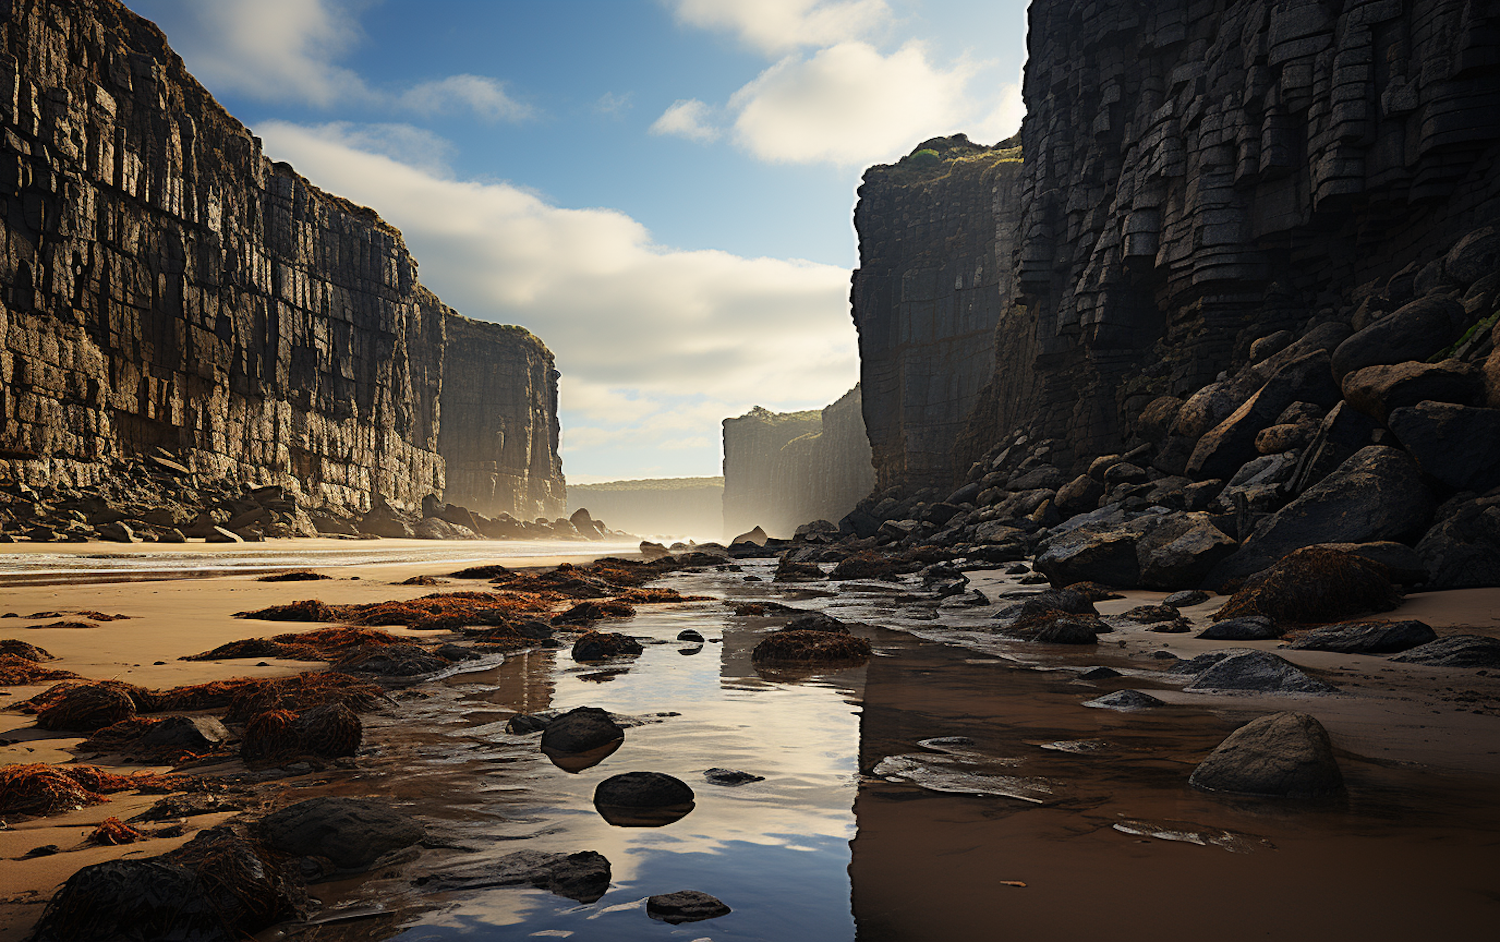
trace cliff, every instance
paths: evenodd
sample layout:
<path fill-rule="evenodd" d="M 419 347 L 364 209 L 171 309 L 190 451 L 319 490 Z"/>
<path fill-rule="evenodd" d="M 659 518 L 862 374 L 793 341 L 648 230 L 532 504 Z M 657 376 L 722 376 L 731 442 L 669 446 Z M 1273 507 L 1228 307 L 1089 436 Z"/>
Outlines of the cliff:
<path fill-rule="evenodd" d="M 546 348 L 522 331 L 474 330 L 421 285 L 399 232 L 365 209 L 323 192 L 285 166 L 265 159 L 256 140 L 189 75 L 158 29 L 111 0 L 7 3 L 0 19 L 0 225 L 0 378 L 0 462 L 19 481 L 97 485 L 133 457 L 165 448 L 201 478 L 283 486 L 316 502 L 363 510 L 378 495 L 404 508 L 445 487 L 444 421 L 489 435 L 490 446 L 450 447 L 464 498 L 509 487 L 526 496 L 514 506 L 529 513 L 561 510 L 553 376 Z M 504 404 L 481 403 L 472 392 L 444 382 L 445 369 L 464 375 L 475 357 L 506 365 L 486 373 L 482 388 Z M 456 351 L 449 333 L 473 342 Z M 496 495 L 489 506 L 507 510 L 512 504 Z"/>
<path fill-rule="evenodd" d="M 953 446 L 995 369 L 996 325 L 1014 297 L 1011 258 L 1019 214 L 1022 167 L 1019 150 L 1012 141 L 990 148 L 972 144 L 963 135 L 926 141 L 898 164 L 875 166 L 865 173 L 855 213 L 861 263 L 852 278 L 851 303 L 859 341 L 864 412 L 878 486 L 949 484 L 957 471 Z"/>
<path fill-rule="evenodd" d="M 960 464 L 1020 425 L 1060 446 L 1063 461 L 1116 448 L 1155 396 L 1188 394 L 1246 363 L 1254 340 L 1322 318 L 1349 319 L 1380 283 L 1435 262 L 1465 233 L 1495 218 L 1500 196 L 1500 98 L 1496 16 L 1481 5 L 1387 0 L 1095 4 L 1055 0 L 1031 5 L 1025 82 L 1024 163 L 1014 264 L 1022 315 L 1005 322 L 997 335 L 995 374 L 1024 380 L 994 385 L 973 417 Z"/>
<path fill-rule="evenodd" d="M 772 536 L 790 536 L 799 525 L 815 520 L 838 520 L 868 494 L 874 482 L 870 443 L 865 433 L 860 386 L 855 387 L 824 410 L 793 413 L 774 413 L 759 407 L 741 417 L 724 420 L 724 472 L 723 527 L 728 540 L 759 525 Z"/>
<path fill-rule="evenodd" d="M 567 493 L 569 514 L 583 508 L 612 528 L 648 537 L 690 538 L 701 541 L 718 541 L 723 523 L 724 478 L 720 477 L 631 480 L 587 485 L 569 485 Z"/>

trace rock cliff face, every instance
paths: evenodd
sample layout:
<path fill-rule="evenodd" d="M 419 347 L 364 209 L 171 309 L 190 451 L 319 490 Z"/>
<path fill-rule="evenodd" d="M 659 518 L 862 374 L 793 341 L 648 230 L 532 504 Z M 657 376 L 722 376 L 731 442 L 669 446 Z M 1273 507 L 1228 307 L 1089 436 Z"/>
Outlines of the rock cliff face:
<path fill-rule="evenodd" d="M 122 457 L 165 447 L 201 476 L 282 485 L 320 502 L 363 509 L 377 494 L 408 508 L 444 486 L 443 420 L 487 434 L 499 452 L 453 447 L 464 497 L 515 486 L 525 512 L 561 511 L 553 377 L 546 349 L 524 332 L 473 329 L 421 286 L 399 232 L 367 210 L 328 194 L 260 153 L 260 144 L 188 74 L 158 29 L 110 0 L 36 1 L 4 4 L 0 61 L 0 238 L 0 415 L 0 462 L 18 480 L 96 482 Z M 444 381 L 445 367 L 463 375 L 478 355 L 516 371 L 491 370 L 481 382 L 505 403 L 494 407 Z M 450 332 L 485 346 L 451 350 Z M 498 407 L 503 423 L 483 414 Z"/>
<path fill-rule="evenodd" d="M 1019 215 L 1022 172 L 1019 149 L 1010 141 L 993 148 L 976 146 L 961 135 L 926 142 L 897 164 L 872 167 L 865 175 L 854 217 L 860 241 L 860 265 L 852 280 L 851 303 L 859 337 L 865 425 L 869 435 L 878 486 L 948 484 L 956 474 L 954 444 L 994 370 L 997 323 L 1013 298 L 1012 254 Z"/>
<path fill-rule="evenodd" d="M 1500 92 L 1496 13 L 1483 4 L 1393 0 L 1117 3 L 1052 0 L 1031 5 L 1022 138 L 1026 157 L 1014 267 L 1023 315 L 1003 324 L 996 341 L 996 382 L 975 414 L 960 459 L 970 459 L 1018 425 L 1057 441 L 1065 459 L 1114 449 L 1154 396 L 1189 394 L 1245 360 L 1255 339 L 1355 310 L 1398 272 L 1413 279 L 1443 256 L 1460 236 L 1494 218 L 1500 195 Z"/>
<path fill-rule="evenodd" d="M 859 385 L 820 412 L 774 413 L 758 407 L 743 416 L 724 420 L 724 473 L 723 521 L 726 539 L 760 526 L 772 536 L 790 536 L 800 524 L 819 519 L 837 521 L 871 490 L 874 480 L 870 446 L 864 427 Z"/>

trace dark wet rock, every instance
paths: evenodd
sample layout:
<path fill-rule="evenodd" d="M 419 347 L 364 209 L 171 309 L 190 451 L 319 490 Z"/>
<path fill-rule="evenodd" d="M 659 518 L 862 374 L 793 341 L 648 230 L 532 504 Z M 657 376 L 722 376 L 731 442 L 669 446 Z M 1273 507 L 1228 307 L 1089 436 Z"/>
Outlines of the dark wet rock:
<path fill-rule="evenodd" d="M 467 890 L 496 886 L 529 885 L 584 904 L 596 902 L 608 891 L 612 876 L 612 868 L 607 858 L 595 851 L 586 851 L 570 854 L 550 853 L 532 850 L 523 850 L 502 856 L 486 866 L 485 872 L 471 876 L 464 874 L 452 882 L 453 888 Z"/>
<path fill-rule="evenodd" d="M 544 725 L 540 745 L 543 750 L 564 754 L 585 752 L 607 746 L 624 738 L 624 730 L 606 710 L 583 705 L 552 719 Z M 538 718 L 534 717 L 526 725 L 532 725 Z M 520 717 L 513 717 L 511 722 L 515 722 Z"/>
<path fill-rule="evenodd" d="M 684 629 L 678 633 L 675 640 L 696 643 L 702 643 L 706 640 L 701 633 L 694 629 Z"/>
<path fill-rule="evenodd" d="M 1192 624 L 1184 617 L 1172 621 L 1155 623 L 1148 626 L 1148 630 L 1157 633 L 1186 633 L 1192 631 Z"/>
<path fill-rule="evenodd" d="M 1438 637 L 1429 625 L 1414 619 L 1389 622 L 1367 621 L 1331 625 L 1308 632 L 1292 642 L 1292 649 L 1300 649 L 1365 654 L 1385 654 L 1402 652 L 1433 641 Z"/>
<path fill-rule="evenodd" d="M 1500 499 L 1470 499 L 1451 502 L 1440 511 L 1440 518 L 1417 543 L 1416 552 L 1428 574 L 1427 587 L 1434 589 L 1468 588 L 1500 585 Z"/>
<path fill-rule="evenodd" d="M 785 625 L 783 630 L 804 631 L 819 631 L 841 633 L 848 634 L 846 624 L 838 619 L 821 612 L 812 612 L 796 616 Z"/>
<path fill-rule="evenodd" d="M 435 656 L 440 657 L 451 662 L 456 662 L 477 659 L 481 657 L 480 653 L 471 647 L 453 643 L 446 643 L 433 651 Z"/>
<path fill-rule="evenodd" d="M 873 653 L 867 640 L 849 635 L 845 629 L 820 629 L 806 630 L 785 628 L 771 633 L 759 642 L 751 652 L 751 659 L 753 664 L 823 664 L 856 663 L 866 660 Z"/>
<path fill-rule="evenodd" d="M 362 742 L 363 725 L 359 717 L 346 703 L 334 702 L 315 707 L 299 714 L 293 724 L 293 730 L 303 750 L 313 755 L 331 758 L 356 755 Z"/>
<path fill-rule="evenodd" d="M 1145 624 L 1167 621 L 1175 621 L 1182 617 L 1175 608 L 1164 604 L 1156 605 L 1143 605 L 1132 608 L 1115 617 L 1129 621 Z"/>
<path fill-rule="evenodd" d="M 1260 571 L 1298 548 L 1332 542 L 1363 543 L 1402 539 L 1422 530 L 1433 513 L 1434 503 L 1415 462 L 1404 452 L 1385 446 L 1369 446 L 1355 453 L 1336 470 L 1260 523 L 1235 553 L 1217 565 L 1206 581 L 1211 587 Z"/>
<path fill-rule="evenodd" d="M 1084 702 L 1085 707 L 1108 709 L 1126 712 L 1148 709 L 1164 705 L 1164 701 L 1142 691 L 1130 689 L 1122 689 L 1098 698 Z"/>
<path fill-rule="evenodd" d="M 519 735 L 523 735 L 545 730 L 553 719 L 551 715 L 537 714 L 517 714 L 509 719 L 506 724 L 506 732 Z"/>
<path fill-rule="evenodd" d="M 1339 400 L 1340 393 L 1330 373 L 1330 356 L 1325 352 L 1315 351 L 1285 363 L 1266 380 L 1263 386 L 1199 439 L 1186 466 L 1187 474 L 1196 479 L 1230 476 L 1240 467 L 1257 456 L 1255 444 L 1258 433 L 1272 425 L 1288 406 L 1299 401 L 1330 407 Z"/>
<path fill-rule="evenodd" d="M 1080 596 L 1089 602 L 1097 602 L 1123 598 L 1124 596 L 1111 587 L 1095 582 L 1085 582 L 1072 583 L 1057 591 L 1058 598 L 1062 598 L 1061 593 L 1070 593 Z M 1065 610 L 1077 613 L 1093 612 L 1093 608 L 1079 608 L 1065 607 Z"/>
<path fill-rule="evenodd" d="M 200 940 L 207 942 L 232 939 L 231 928 L 225 925 L 201 880 L 190 869 L 157 859 L 136 860 L 124 859 L 87 866 L 70 876 L 47 905 L 31 937 L 39 942 L 98 942 L 103 939 L 124 942 L 158 942 L 162 940 Z"/>
<path fill-rule="evenodd" d="M 732 787 L 764 780 L 765 777 L 738 770 L 718 768 L 710 768 L 703 773 L 706 780 L 711 784 Z"/>
<path fill-rule="evenodd" d="M 1384 572 L 1393 582 L 1404 585 L 1413 585 L 1426 581 L 1428 577 L 1426 566 L 1421 557 L 1414 549 L 1404 544 L 1391 541 L 1379 541 L 1363 543 L 1330 543 L 1314 544 L 1318 548 L 1352 554 L 1384 568 Z"/>
<path fill-rule="evenodd" d="M 1112 668 L 1102 666 L 1098 666 L 1086 670 L 1079 674 L 1079 679 L 1086 680 L 1099 680 L 1112 678 L 1122 676 L 1120 672 Z"/>
<path fill-rule="evenodd" d="M 229 740 L 232 736 L 221 721 L 211 716 L 168 716 L 149 726 L 143 733 L 139 742 L 142 749 L 201 753 Z"/>
<path fill-rule="evenodd" d="M 1082 474 L 1058 489 L 1053 503 L 1061 515 L 1065 518 L 1096 509 L 1106 490 L 1104 483 L 1087 474 Z"/>
<path fill-rule="evenodd" d="M 258 831 L 268 847 L 293 856 L 327 857 L 340 870 L 360 870 L 368 867 L 384 854 L 413 845 L 425 838 L 425 828 L 407 813 L 386 802 L 371 798 L 320 797 L 302 801 L 267 816 L 258 823 Z"/>
<path fill-rule="evenodd" d="M 578 638 L 571 651 L 574 660 L 579 662 L 600 661 L 615 657 L 637 656 L 645 650 L 640 643 L 631 637 L 620 633 L 597 631 L 589 631 Z"/>
<path fill-rule="evenodd" d="M 1241 650 L 1218 650 L 1203 653 L 1190 659 L 1180 659 L 1168 669 L 1168 673 L 1196 675 L 1215 665 L 1235 653 L 1241 653 Z"/>
<path fill-rule="evenodd" d="M 1391 430 L 1425 473 L 1445 485 L 1456 490 L 1484 492 L 1500 484 L 1500 410 L 1465 406 L 1444 402 L 1423 401 L 1413 406 L 1392 410 L 1388 423 Z"/>
<path fill-rule="evenodd" d="M 711 895 L 698 891 L 685 890 L 667 894 L 648 896 L 646 909 L 649 916 L 672 925 L 716 918 L 730 913 L 732 909 Z"/>
<path fill-rule="evenodd" d="M 693 810 L 695 797 L 691 788 L 679 779 L 664 773 L 637 771 L 609 777 L 596 786 L 593 799 L 597 811 L 612 825 L 628 827 L 650 827 L 670 824 Z"/>
<path fill-rule="evenodd" d="M 588 599 L 577 604 L 565 612 L 554 616 L 552 620 L 555 625 L 581 625 L 607 618 L 617 618 L 628 617 L 635 614 L 635 608 L 628 603 L 617 600 L 606 600 Z"/>
<path fill-rule="evenodd" d="M 1052 541 L 1034 562 L 1034 568 L 1054 585 L 1065 585 L 1085 581 L 1095 581 L 1113 585 L 1129 586 L 1139 584 L 1140 569 L 1136 549 L 1138 534 L 1122 530 L 1101 531 L 1081 528 Z"/>
<path fill-rule="evenodd" d="M 1441 667 L 1486 668 L 1500 667 L 1500 639 L 1475 635 L 1453 635 L 1419 646 L 1391 659 L 1400 662 Z"/>
<path fill-rule="evenodd" d="M 1209 626 L 1197 635 L 1200 639 L 1238 641 L 1266 640 L 1280 637 L 1286 630 L 1278 627 L 1270 618 L 1262 616 L 1245 616 L 1225 620 Z"/>
<path fill-rule="evenodd" d="M 1250 615 L 1264 616 L 1278 622 L 1306 623 L 1339 620 L 1366 613 L 1392 610 L 1399 604 L 1400 594 L 1382 567 L 1360 556 L 1321 547 L 1309 547 L 1292 553 L 1266 571 L 1248 579 L 1212 617 L 1216 621 Z"/>
<path fill-rule="evenodd" d="M 1318 694 L 1337 693 L 1337 688 L 1310 677 L 1285 660 L 1268 652 L 1254 650 L 1234 651 L 1196 676 L 1184 689 L 1191 691 L 1237 691 L 1263 693 L 1301 693 Z"/>
<path fill-rule="evenodd" d="M 186 793 L 164 797 L 144 811 L 128 819 L 129 823 L 165 821 L 214 813 L 244 810 L 244 804 L 240 801 L 209 793 Z"/>
<path fill-rule="evenodd" d="M 1344 792 L 1343 780 L 1327 733 L 1317 720 L 1303 713 L 1281 712 L 1258 718 L 1233 732 L 1191 773 L 1190 784 L 1201 789 L 1259 796 L 1308 799 L 1336 797 Z"/>
<path fill-rule="evenodd" d="M 1090 596 L 1071 587 L 1065 589 L 1042 592 L 1024 600 L 1005 607 L 994 616 L 998 619 L 1021 619 L 1034 614 L 1046 612 L 1059 612 L 1078 615 L 1098 615 L 1097 611 Z"/>
<path fill-rule="evenodd" d="M 1164 650 L 1158 650 L 1150 653 L 1149 657 L 1158 660 L 1179 660 L 1178 655 L 1170 651 Z"/>
<path fill-rule="evenodd" d="M 1162 604 L 1176 608 L 1189 607 L 1204 603 L 1210 599 L 1209 593 L 1194 589 L 1176 592 L 1166 597 Z"/>
<path fill-rule="evenodd" d="M 1010 632 L 1026 640 L 1039 643 L 1064 644 L 1097 644 L 1097 634 L 1101 632 L 1101 624 L 1097 617 L 1059 614 L 1035 626 L 1013 627 Z"/>

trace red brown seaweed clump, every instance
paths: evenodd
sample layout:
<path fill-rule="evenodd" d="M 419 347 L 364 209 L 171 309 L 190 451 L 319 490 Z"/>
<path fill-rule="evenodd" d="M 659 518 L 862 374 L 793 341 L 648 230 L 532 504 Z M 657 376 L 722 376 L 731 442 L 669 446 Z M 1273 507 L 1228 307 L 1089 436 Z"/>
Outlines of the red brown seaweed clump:
<path fill-rule="evenodd" d="M 0 814 L 48 815 L 80 808 L 108 801 L 107 793 L 167 786 L 183 781 L 182 777 L 147 773 L 128 775 L 110 773 L 93 766 L 35 764 L 0 767 Z"/>
<path fill-rule="evenodd" d="M 115 846 L 129 844 L 145 839 L 145 834 L 127 825 L 116 817 L 111 816 L 102 821 L 86 840 L 87 843 L 103 846 Z"/>

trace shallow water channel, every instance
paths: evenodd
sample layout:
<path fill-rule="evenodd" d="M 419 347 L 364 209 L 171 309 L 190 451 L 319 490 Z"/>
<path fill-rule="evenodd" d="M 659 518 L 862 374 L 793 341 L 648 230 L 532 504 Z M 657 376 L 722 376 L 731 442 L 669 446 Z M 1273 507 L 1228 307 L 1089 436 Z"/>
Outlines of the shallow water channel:
<path fill-rule="evenodd" d="M 330 781 L 322 790 L 388 794 L 427 822 L 435 845 L 402 870 L 320 888 L 334 906 L 303 938 L 686 940 L 1481 938 L 1500 916 L 1500 829 L 1492 779 L 1345 758 L 1350 801 L 1321 808 L 1237 800 L 1199 793 L 1185 784 L 1194 764 L 1236 726 L 1265 708 L 1171 706 L 1132 715 L 1080 706 L 1117 685 L 1151 689 L 1149 677 L 1102 688 L 1080 683 L 1062 663 L 1027 663 L 882 628 L 861 629 L 878 653 L 865 667 L 803 676 L 759 674 L 749 662 L 753 644 L 785 619 L 734 617 L 717 601 L 649 607 L 629 622 L 602 625 L 646 641 L 642 656 L 603 665 L 575 665 L 565 648 L 533 652 L 398 694 L 401 709 L 368 720 L 379 750 L 354 781 Z M 503 731 L 511 714 L 592 705 L 637 718 L 619 749 L 589 769 L 565 772 L 538 751 L 537 738 Z M 598 851 L 612 863 L 613 884 L 604 898 L 585 906 L 540 890 L 512 887 L 467 890 L 489 861 L 520 849 L 554 852 Z M 744 573 L 680 574 L 662 583 L 689 592 L 774 598 L 875 625 L 903 623 L 912 612 L 890 601 L 905 586 L 852 586 L 839 598 L 743 582 Z M 687 782 L 698 796 L 693 812 L 663 827 L 614 827 L 593 809 L 592 789 L 610 775 L 637 770 L 667 772 Z M 713 894 L 733 909 L 726 917 L 672 927 L 646 916 L 644 898 L 687 888 Z M 701 773 L 718 766 L 766 777 L 736 788 L 707 783 Z M 686 627 L 709 639 L 701 647 L 673 640 Z M 1073 655 L 1076 663 L 1112 663 L 1104 650 Z"/>

